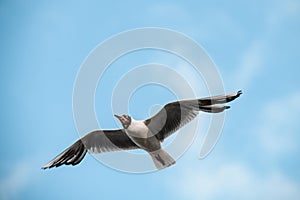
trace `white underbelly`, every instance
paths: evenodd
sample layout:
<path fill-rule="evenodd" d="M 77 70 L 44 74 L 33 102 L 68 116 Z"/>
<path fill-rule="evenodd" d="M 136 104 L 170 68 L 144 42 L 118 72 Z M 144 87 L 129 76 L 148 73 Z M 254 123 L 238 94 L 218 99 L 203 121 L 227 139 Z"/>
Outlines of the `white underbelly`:
<path fill-rule="evenodd" d="M 140 126 L 128 127 L 129 128 L 125 130 L 128 136 L 136 145 L 145 150 L 150 152 L 155 151 L 161 148 L 159 140 L 155 137 L 153 137 L 153 135 L 146 125 L 144 124 L 140 125 L 139 123 Z"/>
<path fill-rule="evenodd" d="M 126 128 L 126 132 L 129 137 L 133 136 L 131 137 L 143 138 L 147 138 L 148 136 L 147 137 L 148 133 L 148 129 L 146 128 L 141 127 L 137 128 L 130 128 L 130 126 L 127 130 Z"/>

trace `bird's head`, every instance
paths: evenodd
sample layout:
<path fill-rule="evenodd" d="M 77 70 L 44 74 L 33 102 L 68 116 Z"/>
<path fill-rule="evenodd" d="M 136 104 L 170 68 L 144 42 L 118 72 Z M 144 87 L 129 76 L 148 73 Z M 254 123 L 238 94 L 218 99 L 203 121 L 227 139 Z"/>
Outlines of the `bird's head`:
<path fill-rule="evenodd" d="M 114 116 L 119 119 L 122 124 L 125 130 L 126 129 L 127 129 L 131 123 L 132 120 L 130 116 L 125 114 L 120 116 L 115 114 Z"/>

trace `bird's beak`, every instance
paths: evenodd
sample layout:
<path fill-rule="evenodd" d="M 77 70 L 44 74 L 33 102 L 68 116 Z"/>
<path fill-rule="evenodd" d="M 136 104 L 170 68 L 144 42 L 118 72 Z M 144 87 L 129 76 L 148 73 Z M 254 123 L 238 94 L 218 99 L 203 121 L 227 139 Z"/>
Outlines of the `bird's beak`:
<path fill-rule="evenodd" d="M 115 114 L 114 116 L 118 119 L 123 123 L 125 119 L 123 118 L 125 117 L 121 116 Z"/>
<path fill-rule="evenodd" d="M 114 114 L 114 116 L 120 120 L 121 118 L 121 116 Z"/>

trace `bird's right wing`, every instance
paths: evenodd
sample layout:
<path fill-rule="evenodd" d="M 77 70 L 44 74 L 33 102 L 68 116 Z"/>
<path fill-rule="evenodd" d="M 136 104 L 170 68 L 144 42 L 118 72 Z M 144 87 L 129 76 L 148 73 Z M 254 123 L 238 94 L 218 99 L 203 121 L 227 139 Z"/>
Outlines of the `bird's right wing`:
<path fill-rule="evenodd" d="M 180 128 L 188 123 L 196 117 L 199 111 L 207 112 L 212 113 L 217 113 L 222 112 L 227 109 L 231 107 L 224 105 L 215 105 L 218 104 L 224 104 L 228 102 L 232 101 L 241 95 L 243 93 L 240 91 L 230 94 L 203 98 L 187 100 L 177 101 L 166 104 L 157 114 L 150 118 L 144 121 L 151 131 L 159 140 L 163 140 L 170 135 L 175 132 Z"/>
<path fill-rule="evenodd" d="M 90 133 L 85 136 L 77 141 L 72 145 L 52 160 L 49 163 L 42 167 L 42 169 L 52 168 L 53 167 L 58 167 L 64 164 L 67 165 L 75 165 L 81 162 L 87 152 L 94 153 L 99 153 L 117 151 L 127 150 L 140 148 L 128 137 L 123 129 L 118 130 L 97 130 Z"/>

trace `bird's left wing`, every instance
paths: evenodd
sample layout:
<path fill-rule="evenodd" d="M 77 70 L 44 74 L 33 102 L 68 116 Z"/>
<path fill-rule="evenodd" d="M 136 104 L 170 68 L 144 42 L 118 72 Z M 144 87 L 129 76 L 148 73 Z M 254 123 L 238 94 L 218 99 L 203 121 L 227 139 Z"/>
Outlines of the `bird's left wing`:
<path fill-rule="evenodd" d="M 72 145 L 52 160 L 49 163 L 42 167 L 42 169 L 45 169 L 54 167 L 58 167 L 62 165 L 76 165 L 81 162 L 87 152 L 94 153 L 99 153 L 117 151 L 127 150 L 134 149 L 138 149 L 138 146 L 128 137 L 123 129 L 117 130 L 97 130 L 90 133 L 85 136 L 77 141 Z"/>

